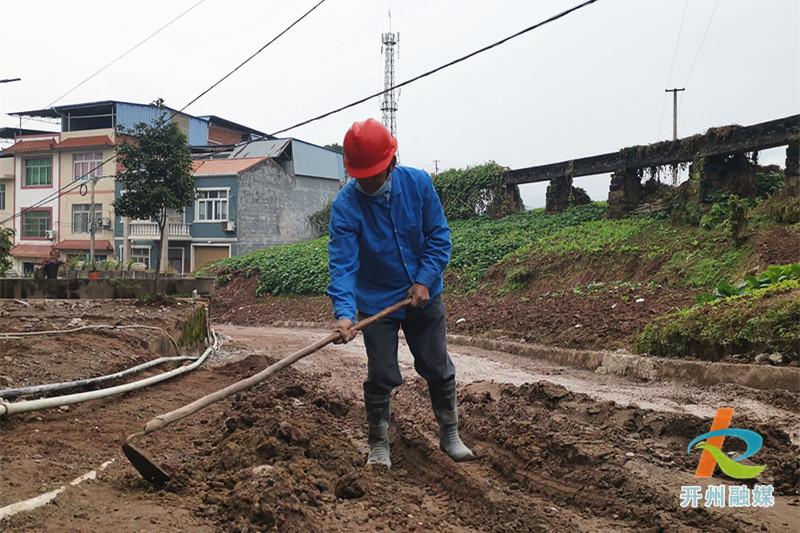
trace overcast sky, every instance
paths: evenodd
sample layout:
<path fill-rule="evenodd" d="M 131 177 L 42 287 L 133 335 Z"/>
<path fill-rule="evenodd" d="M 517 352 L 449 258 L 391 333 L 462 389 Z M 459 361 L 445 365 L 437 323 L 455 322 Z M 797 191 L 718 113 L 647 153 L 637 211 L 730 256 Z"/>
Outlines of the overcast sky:
<path fill-rule="evenodd" d="M 399 100 L 398 133 L 402 163 L 431 170 L 435 158 L 443 169 L 494 160 L 513 169 L 595 154 L 671 138 L 671 102 L 663 89 L 686 86 L 679 98 L 679 136 L 700 132 L 711 126 L 734 123 L 746 125 L 800 112 L 800 2 L 787 0 L 602 0 L 543 28 L 403 89 Z M 221 85 L 186 110 L 193 115 L 215 114 L 270 133 L 383 88 L 380 34 L 388 29 L 387 10 L 392 12 L 392 29 L 401 33 L 397 80 L 403 80 L 510 34 L 569 7 L 580 1 L 327 0 L 321 7 Z M 0 78 L 22 77 L 23 82 L 0 84 L 0 113 L 40 108 L 198 1 L 41 1 L 2 3 L 4 47 L 0 53 Z M 63 104 L 110 99 L 146 103 L 162 96 L 170 107 L 181 107 L 313 5 L 317 1 L 206 0 L 180 20 L 59 102 Z M 377 99 L 289 133 L 317 144 L 340 142 L 351 122 L 370 116 L 381 118 Z M 600 177 L 575 180 L 596 199 L 606 199 L 608 180 Z M 543 206 L 545 183 L 523 187 L 523 197 L 527 206 Z M 763 162 L 784 164 L 782 149 L 762 155 Z M 0 114 L 0 125 L 17 125 L 17 119 Z M 43 127 L 31 121 L 25 127 Z"/>

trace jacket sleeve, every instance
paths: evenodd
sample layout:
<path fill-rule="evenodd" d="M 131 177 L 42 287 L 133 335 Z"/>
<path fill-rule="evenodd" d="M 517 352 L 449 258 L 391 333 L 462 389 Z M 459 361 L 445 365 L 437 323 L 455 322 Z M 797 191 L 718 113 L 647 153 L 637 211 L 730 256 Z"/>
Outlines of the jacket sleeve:
<path fill-rule="evenodd" d="M 330 283 L 327 289 L 327 293 L 331 300 L 336 319 L 349 319 L 355 323 L 356 317 L 355 288 L 356 275 L 359 268 L 359 250 L 358 235 L 353 224 L 344 213 L 340 204 L 334 201 L 331 211 L 328 248 Z"/>
<path fill-rule="evenodd" d="M 425 245 L 419 263 L 419 267 L 414 282 L 430 288 L 442 274 L 450 259 L 451 251 L 450 230 L 438 195 L 429 176 L 426 175 L 422 192 L 423 208 L 423 232 L 425 236 Z"/>

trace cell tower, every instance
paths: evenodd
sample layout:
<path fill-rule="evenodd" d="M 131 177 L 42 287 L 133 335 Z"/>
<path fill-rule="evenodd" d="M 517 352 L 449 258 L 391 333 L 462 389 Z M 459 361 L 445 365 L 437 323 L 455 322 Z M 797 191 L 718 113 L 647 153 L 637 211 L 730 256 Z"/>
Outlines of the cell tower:
<path fill-rule="evenodd" d="M 389 33 L 382 33 L 382 45 L 381 52 L 385 57 L 384 89 L 388 89 L 394 86 L 395 82 L 395 67 L 396 59 L 399 58 L 399 32 L 395 33 L 391 31 L 391 13 L 389 10 Z M 395 138 L 397 134 L 397 128 L 396 115 L 398 104 L 399 90 L 393 90 L 384 93 L 380 108 L 382 112 L 382 122 Z"/>

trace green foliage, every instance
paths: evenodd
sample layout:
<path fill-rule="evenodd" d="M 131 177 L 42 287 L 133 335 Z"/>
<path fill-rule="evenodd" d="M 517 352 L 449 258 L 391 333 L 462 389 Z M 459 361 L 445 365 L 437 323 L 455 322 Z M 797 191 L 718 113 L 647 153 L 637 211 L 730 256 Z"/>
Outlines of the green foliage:
<path fill-rule="evenodd" d="M 330 143 L 332 144 L 327 144 L 323 147 L 337 152 L 341 154 L 343 154 L 343 148 L 340 144 L 336 143 Z"/>
<path fill-rule="evenodd" d="M 761 352 L 778 351 L 796 360 L 800 358 L 800 281 L 792 279 L 750 291 L 746 294 L 697 305 L 658 318 L 646 327 L 636 340 L 635 347 L 637 351 L 662 356 L 695 356 L 716 360 L 725 355 L 738 354 L 754 355 Z"/>
<path fill-rule="evenodd" d="M 639 247 L 629 243 L 632 238 L 640 232 L 642 228 L 650 224 L 649 218 L 645 217 L 611 220 L 593 220 L 577 225 L 569 225 L 549 235 L 539 237 L 526 251 L 540 254 L 555 255 L 563 255 L 569 253 L 583 253 L 594 254 L 605 252 L 637 253 L 641 251 Z"/>
<path fill-rule="evenodd" d="M 702 229 L 709 230 L 713 229 L 730 216 L 730 208 L 726 197 L 713 203 L 708 211 L 700 218 L 699 225 Z"/>
<path fill-rule="evenodd" d="M 181 325 L 181 333 L 177 341 L 178 345 L 183 347 L 200 345 L 204 343 L 206 336 L 207 324 L 208 320 L 207 315 L 207 309 L 204 307 L 198 307 Z"/>
<path fill-rule="evenodd" d="M 741 243 L 744 237 L 744 232 L 747 226 L 748 221 L 747 217 L 748 207 L 748 202 L 737 196 L 733 195 L 729 197 L 729 214 L 725 221 L 728 234 L 733 243 L 737 245 Z"/>
<path fill-rule="evenodd" d="M 557 215 L 548 215 L 541 209 L 509 216 L 499 220 L 492 220 L 482 217 L 471 220 L 457 220 L 451 223 L 453 247 L 452 258 L 449 268 L 454 288 L 460 290 L 468 290 L 476 287 L 488 268 L 513 252 L 568 225 L 578 225 L 589 221 L 603 219 L 606 207 L 600 203 L 571 208 Z M 323 294 L 328 283 L 327 258 L 327 236 L 310 241 L 267 248 L 245 255 L 226 259 L 206 266 L 198 272 L 198 276 L 215 274 L 224 278 L 235 272 L 247 275 L 256 273 L 260 275 L 258 294 Z"/>
<path fill-rule="evenodd" d="M 308 217 L 308 221 L 316 233 L 320 235 L 328 233 L 331 213 L 331 208 L 332 202 L 328 201 L 322 208 Z"/>
<path fill-rule="evenodd" d="M 246 255 L 225 259 L 209 265 L 196 274 L 200 276 L 211 273 L 240 272 L 260 273 L 260 277 L 257 294 L 323 294 L 328 284 L 327 253 L 327 236 L 313 240 L 291 244 L 269 247 Z"/>
<path fill-rule="evenodd" d="M 14 230 L 9 228 L 4 228 L 0 227 L 0 276 L 2 276 L 7 270 L 11 268 L 10 251 L 13 245 L 13 240 Z"/>
<path fill-rule="evenodd" d="M 606 209 L 601 203 L 571 207 L 563 212 L 555 215 L 549 215 L 541 208 L 495 220 L 484 217 L 469 220 L 455 221 L 451 223 L 452 257 L 448 270 L 451 282 L 456 290 L 470 290 L 475 288 L 490 266 L 498 263 L 506 257 L 538 241 L 544 241 L 552 234 L 568 226 L 576 226 L 587 222 L 599 220 L 604 217 Z"/>
<path fill-rule="evenodd" d="M 781 224 L 795 224 L 800 223 L 800 197 L 778 197 L 777 195 L 768 199 L 759 206 L 756 210 L 769 221 Z"/>
<path fill-rule="evenodd" d="M 757 192 L 759 197 L 765 198 L 773 194 L 782 188 L 784 183 L 784 174 L 783 170 L 776 166 L 772 166 L 768 167 L 760 167 L 755 173 Z"/>
<path fill-rule="evenodd" d="M 697 303 L 706 303 L 721 299 L 749 294 L 755 291 L 790 280 L 800 280 L 800 263 L 794 263 L 785 265 L 772 265 L 765 271 L 756 276 L 748 276 L 743 280 L 733 285 L 725 281 L 718 284 L 712 294 L 702 294 L 697 297 Z"/>
<path fill-rule="evenodd" d="M 506 188 L 503 184 L 503 176 L 504 168 L 492 161 L 486 164 L 468 167 L 464 169 L 450 169 L 433 176 L 433 183 L 438 193 L 448 220 L 469 219 L 486 215 L 495 218 L 518 212 L 522 209 L 522 205 L 517 186 Z"/>
<path fill-rule="evenodd" d="M 154 104 L 159 112 L 158 117 L 152 124 L 139 123 L 132 129 L 123 132 L 136 137 L 135 141 L 117 145 L 117 155 L 121 170 L 116 177 L 125 193 L 113 202 L 117 215 L 140 219 L 155 219 L 158 223 L 162 242 L 169 210 L 181 210 L 192 203 L 196 196 L 194 177 L 191 170 L 192 162 L 186 136 L 180 130 L 176 122 L 167 122 L 167 111 L 163 106 L 163 101 L 159 100 Z"/>

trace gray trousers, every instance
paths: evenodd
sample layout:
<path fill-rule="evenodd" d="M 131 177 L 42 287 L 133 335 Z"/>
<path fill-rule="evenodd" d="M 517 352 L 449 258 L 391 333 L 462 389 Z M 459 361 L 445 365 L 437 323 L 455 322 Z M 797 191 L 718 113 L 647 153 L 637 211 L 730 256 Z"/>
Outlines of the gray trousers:
<path fill-rule="evenodd" d="M 368 359 L 368 376 L 363 386 L 365 393 L 383 395 L 402 383 L 402 378 L 398 364 L 398 332 L 402 326 L 406 341 L 413 355 L 416 372 L 427 381 L 429 385 L 436 386 L 455 379 L 455 369 L 447 351 L 446 342 L 446 324 L 443 298 L 440 294 L 422 308 L 407 308 L 406 319 L 384 318 L 365 329 L 363 333 Z M 359 312 L 359 320 L 367 317 Z"/>

